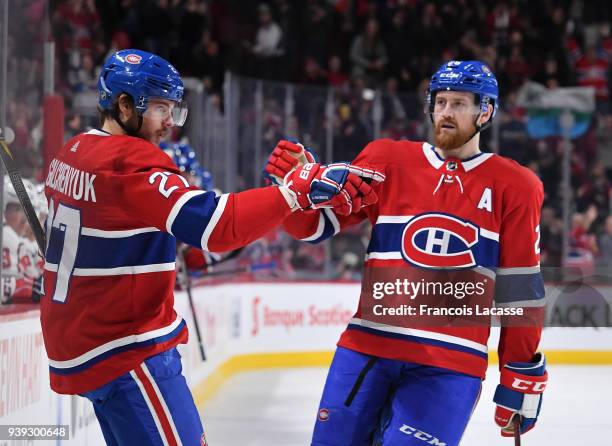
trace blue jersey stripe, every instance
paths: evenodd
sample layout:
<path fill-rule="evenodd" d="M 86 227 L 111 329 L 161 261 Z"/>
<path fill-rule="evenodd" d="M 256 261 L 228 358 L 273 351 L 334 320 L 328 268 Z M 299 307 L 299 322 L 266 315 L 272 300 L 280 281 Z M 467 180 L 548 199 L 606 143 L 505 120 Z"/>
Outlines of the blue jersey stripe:
<path fill-rule="evenodd" d="M 135 342 L 112 349 L 97 356 L 80 365 L 69 368 L 58 368 L 50 366 L 49 367 L 50 372 L 59 375 L 70 375 L 81 372 L 100 362 L 120 353 L 131 350 L 145 347 L 166 342 L 180 335 L 181 331 L 186 327 L 186 323 L 183 319 L 180 324 L 171 332 L 165 335 L 139 342 Z"/>
<path fill-rule="evenodd" d="M 214 192 L 208 192 L 194 196 L 188 200 L 181 208 L 172 224 L 171 231 L 178 239 L 193 246 L 201 247 L 203 233 L 208 225 L 219 201 Z"/>
<path fill-rule="evenodd" d="M 396 339 L 439 347 L 470 354 L 475 355 L 486 360 L 488 359 L 488 354 L 472 348 L 448 342 L 411 335 L 389 332 L 376 329 L 355 324 L 349 324 L 347 328 L 360 331 L 378 336 Z"/>
<path fill-rule="evenodd" d="M 368 253 L 375 252 L 402 252 L 402 236 L 406 223 L 378 223 L 373 227 L 372 236 L 367 251 Z M 488 268 L 497 268 L 499 260 L 499 242 L 485 237 L 480 236 L 477 243 L 471 249 L 477 265 Z M 451 248 L 456 247 L 452 244 Z"/>
<path fill-rule="evenodd" d="M 78 248 L 74 268 L 113 268 L 125 266 L 134 266 L 174 262 L 176 257 L 176 239 L 171 235 L 164 232 L 154 231 L 156 232 L 147 232 L 126 237 L 116 238 L 107 238 L 80 234 Z M 49 240 L 49 245 L 46 256 L 47 262 L 53 264 L 58 264 L 61 258 L 65 232 L 53 227 L 53 233 Z"/>
<path fill-rule="evenodd" d="M 324 228 L 321 235 L 315 239 L 311 240 L 305 240 L 307 243 L 316 244 L 321 242 L 335 235 L 335 228 L 333 224 L 328 216 L 324 210 L 321 210 L 321 215 L 324 221 Z"/>
<path fill-rule="evenodd" d="M 495 301 L 498 303 L 508 303 L 529 300 L 539 300 L 545 298 L 545 289 L 542 275 L 539 273 L 527 274 L 497 275 L 496 279 L 495 288 Z"/>

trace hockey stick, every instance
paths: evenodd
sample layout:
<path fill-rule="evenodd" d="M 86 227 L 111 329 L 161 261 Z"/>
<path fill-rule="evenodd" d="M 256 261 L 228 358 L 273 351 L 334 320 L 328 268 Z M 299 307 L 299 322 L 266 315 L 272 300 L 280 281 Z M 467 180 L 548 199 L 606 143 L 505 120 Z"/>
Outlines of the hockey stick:
<path fill-rule="evenodd" d="M 178 254 L 182 264 L 182 269 L 181 273 L 183 285 L 185 289 L 188 299 L 191 313 L 198 343 L 201 357 L 202 361 L 206 361 L 206 356 L 202 337 L 193 300 L 191 289 L 191 281 L 187 269 L 187 265 L 185 259 L 185 246 L 178 248 Z"/>
<path fill-rule="evenodd" d="M 0 155 L 3 164 L 8 174 L 10 180 L 14 188 L 36 240 L 41 255 L 44 259 L 46 244 L 46 236 L 29 197 L 22 180 L 22 176 L 15 162 L 12 154 L 3 137 L 0 135 L 0 147 L 1 145 Z"/>
<path fill-rule="evenodd" d="M 520 429 L 520 423 L 519 416 L 515 416 L 513 420 L 515 446 L 521 446 Z"/>

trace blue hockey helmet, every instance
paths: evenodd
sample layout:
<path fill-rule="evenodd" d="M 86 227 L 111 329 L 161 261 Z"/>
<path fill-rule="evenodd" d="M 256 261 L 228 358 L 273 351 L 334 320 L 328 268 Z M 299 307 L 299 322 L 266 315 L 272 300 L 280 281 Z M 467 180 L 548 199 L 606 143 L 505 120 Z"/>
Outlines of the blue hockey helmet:
<path fill-rule="evenodd" d="M 126 49 L 115 53 L 107 59 L 103 67 L 98 81 L 99 105 L 102 110 L 111 110 L 115 102 L 121 93 L 129 94 L 133 100 L 138 113 L 141 117 L 147 108 L 149 98 L 159 98 L 174 101 L 178 104 L 173 110 L 172 115 L 175 125 L 180 126 L 184 124 L 188 110 L 181 103 L 184 91 L 183 83 L 179 73 L 169 62 L 158 56 L 148 52 L 135 49 Z"/>
<path fill-rule="evenodd" d="M 490 120 L 482 126 L 483 128 L 489 125 L 495 116 L 498 109 L 498 97 L 499 95 L 497 79 L 489 67 L 481 61 L 449 61 L 440 66 L 438 70 L 432 75 L 427 93 L 427 101 L 429 113 L 433 113 L 435 94 L 440 91 L 460 91 L 474 93 L 477 97 L 479 101 L 481 113 L 485 113 L 490 103 L 493 107 L 493 113 Z"/>

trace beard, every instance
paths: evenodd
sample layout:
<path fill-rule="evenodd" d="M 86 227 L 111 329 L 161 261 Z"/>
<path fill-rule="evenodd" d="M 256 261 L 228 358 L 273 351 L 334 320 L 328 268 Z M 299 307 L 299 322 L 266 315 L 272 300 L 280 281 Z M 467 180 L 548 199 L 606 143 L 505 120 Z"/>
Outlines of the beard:
<path fill-rule="evenodd" d="M 434 140 L 435 146 L 445 150 L 453 150 L 459 148 L 468 142 L 468 141 L 476 129 L 471 125 L 469 129 L 460 129 L 456 121 L 452 120 L 440 120 L 435 127 Z M 451 124 L 455 127 L 452 129 L 443 129 L 442 124 Z"/>

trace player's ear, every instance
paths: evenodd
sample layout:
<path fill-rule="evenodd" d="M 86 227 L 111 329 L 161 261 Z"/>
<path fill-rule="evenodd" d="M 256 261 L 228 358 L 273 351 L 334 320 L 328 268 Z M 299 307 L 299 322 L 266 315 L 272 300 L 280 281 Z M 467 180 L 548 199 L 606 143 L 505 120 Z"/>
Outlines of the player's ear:
<path fill-rule="evenodd" d="M 131 98 L 128 94 L 122 93 L 119 97 L 117 103 L 118 109 L 119 107 L 119 112 L 120 116 L 123 116 L 124 120 L 129 120 L 133 116 L 134 112 L 134 106 L 133 102 Z"/>

